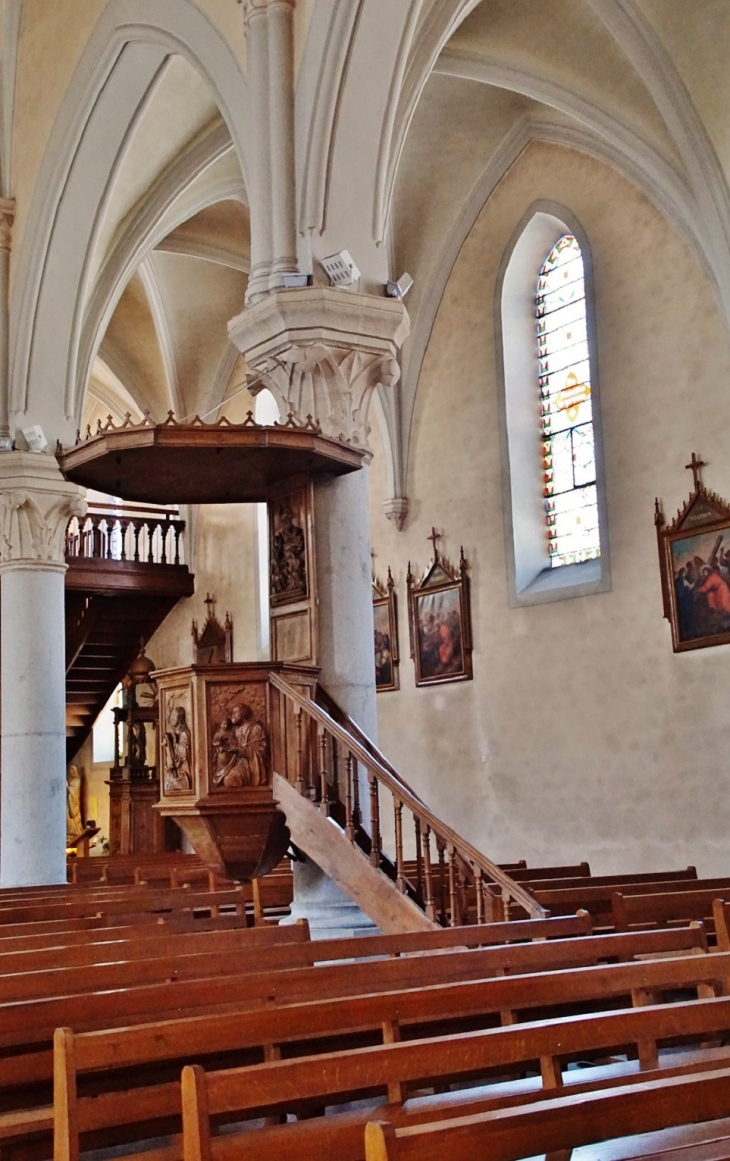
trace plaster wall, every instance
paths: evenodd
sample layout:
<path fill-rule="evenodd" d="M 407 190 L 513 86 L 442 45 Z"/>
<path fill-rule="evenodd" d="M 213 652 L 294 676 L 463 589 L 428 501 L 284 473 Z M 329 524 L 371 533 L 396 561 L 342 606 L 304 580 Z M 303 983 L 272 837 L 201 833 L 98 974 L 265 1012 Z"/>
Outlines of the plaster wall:
<path fill-rule="evenodd" d="M 217 600 L 216 615 L 222 623 L 228 610 L 233 622 L 234 661 L 253 661 L 259 657 L 258 605 L 256 596 L 258 588 L 256 546 L 256 505 L 206 505 L 199 507 L 195 527 L 194 569 L 196 581 L 196 594 L 178 603 L 151 639 L 146 651 L 160 669 L 191 664 L 193 659 L 191 625 L 194 618 L 201 630 L 206 616 L 205 597 L 209 591 Z"/>
<path fill-rule="evenodd" d="M 376 455 L 371 470 L 372 530 L 377 573 L 393 569 L 399 600 L 401 691 L 378 695 L 379 745 L 416 789 L 453 825 L 498 861 L 524 857 L 539 864 L 589 858 L 595 873 L 698 865 L 701 874 L 726 871 L 729 813 L 723 780 L 730 735 L 725 692 L 730 673 L 728 646 L 674 655 L 662 612 L 653 518 L 654 496 L 660 496 L 670 517 L 690 492 L 691 477 L 682 469 L 693 449 L 707 460 L 706 483 L 722 495 L 730 496 L 726 430 L 730 414 L 728 339 L 712 289 L 683 242 L 654 207 L 616 172 L 579 152 L 535 143 L 522 154 L 485 206 L 455 264 L 434 326 L 420 381 L 413 431 L 414 445 L 409 492 L 413 504 L 405 532 L 398 535 L 381 514 L 388 488 L 379 430 L 371 433 Z M 494 313 L 497 270 L 513 231 L 536 198 L 551 199 L 570 208 L 590 241 L 593 255 L 612 581 L 612 591 L 531 607 L 509 609 L 503 528 Z M 446 535 L 440 548 L 454 560 L 462 543 L 471 564 L 475 681 L 416 690 L 408 648 L 405 578 L 409 558 L 418 572 L 429 563 L 431 524 Z"/>

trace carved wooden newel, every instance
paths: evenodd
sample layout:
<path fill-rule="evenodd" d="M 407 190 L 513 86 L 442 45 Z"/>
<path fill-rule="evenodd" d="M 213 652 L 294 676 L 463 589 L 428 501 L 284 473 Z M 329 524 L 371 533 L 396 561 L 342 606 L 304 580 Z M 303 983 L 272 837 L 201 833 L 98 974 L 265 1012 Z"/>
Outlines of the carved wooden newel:
<path fill-rule="evenodd" d="M 156 808 L 179 825 L 202 860 L 219 874 L 242 881 L 266 875 L 285 855 L 290 837 L 272 790 L 273 771 L 296 783 L 299 759 L 297 726 L 293 710 L 269 679 L 272 672 L 283 676 L 306 696 L 312 695 L 318 670 L 279 662 L 195 666 L 159 671 L 155 674 L 159 692 L 161 752 L 161 799 Z"/>

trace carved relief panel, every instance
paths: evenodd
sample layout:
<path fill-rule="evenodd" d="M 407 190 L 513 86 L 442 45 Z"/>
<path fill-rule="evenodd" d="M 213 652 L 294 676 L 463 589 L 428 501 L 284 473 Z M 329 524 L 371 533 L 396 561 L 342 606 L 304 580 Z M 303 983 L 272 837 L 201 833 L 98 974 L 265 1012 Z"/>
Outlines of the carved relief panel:
<path fill-rule="evenodd" d="M 273 660 L 293 662 L 317 663 L 316 577 L 314 557 L 313 522 L 313 497 L 311 480 L 295 486 L 288 484 L 283 488 L 270 494 L 268 506 L 270 570 L 270 635 Z"/>
<path fill-rule="evenodd" d="M 162 741 L 162 792 L 164 797 L 195 794 L 194 765 L 192 688 L 188 685 L 162 689 L 160 704 L 160 718 Z"/>
<path fill-rule="evenodd" d="M 207 689 L 207 724 L 209 755 L 209 793 L 268 786 L 271 780 L 268 728 L 267 683 L 258 682 L 249 684 L 208 684 Z"/>

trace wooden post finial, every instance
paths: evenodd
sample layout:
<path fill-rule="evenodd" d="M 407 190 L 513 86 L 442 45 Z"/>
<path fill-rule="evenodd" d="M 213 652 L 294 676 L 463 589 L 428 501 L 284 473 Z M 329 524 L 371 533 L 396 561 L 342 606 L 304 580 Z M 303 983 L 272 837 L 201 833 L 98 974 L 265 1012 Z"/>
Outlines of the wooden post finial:
<path fill-rule="evenodd" d="M 692 451 L 691 462 L 684 467 L 688 470 L 691 470 L 693 474 L 693 492 L 698 492 L 702 486 L 702 482 L 700 477 L 701 469 L 706 465 L 701 459 L 697 457 L 695 452 Z"/>

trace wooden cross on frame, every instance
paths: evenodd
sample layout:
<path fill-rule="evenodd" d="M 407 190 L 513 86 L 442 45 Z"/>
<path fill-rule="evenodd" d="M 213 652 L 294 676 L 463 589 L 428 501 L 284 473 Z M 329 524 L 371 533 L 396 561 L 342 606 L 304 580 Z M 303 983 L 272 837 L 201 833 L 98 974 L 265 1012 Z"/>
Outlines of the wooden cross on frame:
<path fill-rule="evenodd" d="M 693 489 L 695 493 L 699 491 L 702 486 L 702 482 L 700 477 L 701 469 L 706 465 L 693 451 L 691 458 L 691 462 L 684 467 L 688 470 L 691 470 L 693 474 Z"/>
<path fill-rule="evenodd" d="M 432 525 L 432 533 L 427 539 L 433 543 L 434 557 L 434 561 L 438 563 L 439 557 L 439 553 L 437 543 L 442 537 L 442 535 L 437 533 L 434 527 Z"/>

